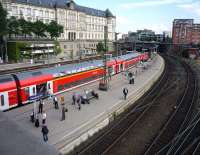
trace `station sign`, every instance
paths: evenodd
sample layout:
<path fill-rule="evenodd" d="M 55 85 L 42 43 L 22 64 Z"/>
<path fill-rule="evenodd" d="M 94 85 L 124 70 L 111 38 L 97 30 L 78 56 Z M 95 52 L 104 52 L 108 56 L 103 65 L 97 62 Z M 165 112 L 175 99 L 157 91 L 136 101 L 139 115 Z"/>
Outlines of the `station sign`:
<path fill-rule="evenodd" d="M 37 95 L 31 96 L 27 99 L 31 101 L 38 100 L 44 96 L 41 94 Z"/>

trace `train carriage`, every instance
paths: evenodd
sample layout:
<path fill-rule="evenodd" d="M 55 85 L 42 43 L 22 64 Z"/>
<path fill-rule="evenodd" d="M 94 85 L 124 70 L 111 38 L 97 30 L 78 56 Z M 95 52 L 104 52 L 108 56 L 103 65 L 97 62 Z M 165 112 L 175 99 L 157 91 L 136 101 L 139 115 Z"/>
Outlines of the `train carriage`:
<path fill-rule="evenodd" d="M 92 61 L 83 62 L 76 64 L 70 64 L 57 67 L 48 68 L 25 72 L 20 73 L 11 75 L 7 75 L 0 77 L 0 110 L 6 110 L 10 108 L 25 104 L 30 102 L 30 98 L 36 96 L 45 97 L 51 94 L 57 94 L 74 88 L 75 87 L 93 82 L 102 78 L 105 72 L 103 66 L 103 60 L 96 60 Z M 126 70 L 131 67 L 138 62 L 144 60 L 148 59 L 148 54 L 144 53 L 145 54 L 135 53 L 131 53 L 121 56 L 115 58 L 111 58 L 106 64 L 108 69 L 107 72 L 112 75 L 119 73 Z"/>
<path fill-rule="evenodd" d="M 6 110 L 17 105 L 18 103 L 18 98 L 15 96 L 19 96 L 17 94 L 17 86 L 15 80 L 12 75 L 4 75 L 6 76 L 1 76 L 0 79 L 0 110 Z"/>

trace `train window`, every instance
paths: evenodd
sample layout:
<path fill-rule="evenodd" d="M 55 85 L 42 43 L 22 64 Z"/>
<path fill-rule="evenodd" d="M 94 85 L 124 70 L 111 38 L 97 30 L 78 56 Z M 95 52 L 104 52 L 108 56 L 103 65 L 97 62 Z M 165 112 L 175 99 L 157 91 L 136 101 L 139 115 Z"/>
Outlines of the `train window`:
<path fill-rule="evenodd" d="M 1 95 L 1 106 L 4 106 L 5 105 L 4 100 L 4 95 Z"/>
<path fill-rule="evenodd" d="M 37 93 L 36 92 L 36 90 L 34 86 L 33 88 L 33 94 Z"/>
<path fill-rule="evenodd" d="M 37 72 L 33 72 L 32 75 L 34 76 L 38 76 L 42 74 L 43 73 L 39 71 Z"/>
<path fill-rule="evenodd" d="M 123 69 L 123 64 L 119 65 L 122 67 L 120 67 L 122 71 Z"/>
<path fill-rule="evenodd" d="M 64 89 L 66 89 L 70 86 L 67 84 L 66 84 L 64 85 Z"/>
<path fill-rule="evenodd" d="M 48 89 L 51 89 L 51 86 L 49 82 L 48 85 Z"/>
<path fill-rule="evenodd" d="M 1 78 L 0 81 L 0 83 L 4 83 L 12 81 L 12 78 Z"/>
<path fill-rule="evenodd" d="M 25 94 L 28 95 L 29 95 L 29 88 L 27 88 L 29 87 L 25 88 Z"/>
<path fill-rule="evenodd" d="M 58 86 L 58 91 L 59 91 L 63 90 L 63 86 L 61 85 Z"/>

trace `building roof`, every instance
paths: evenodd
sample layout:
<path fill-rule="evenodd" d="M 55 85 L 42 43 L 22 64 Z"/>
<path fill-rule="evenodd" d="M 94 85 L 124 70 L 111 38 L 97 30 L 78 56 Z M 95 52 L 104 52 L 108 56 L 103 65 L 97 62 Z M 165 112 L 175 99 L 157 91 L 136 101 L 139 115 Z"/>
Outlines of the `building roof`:
<path fill-rule="evenodd" d="M 56 7 L 61 8 L 66 8 L 70 9 L 69 4 L 73 4 L 74 8 L 73 9 L 87 14 L 89 15 L 103 17 L 115 17 L 110 11 L 108 8 L 106 11 L 104 11 L 96 9 L 83 6 L 81 6 L 77 4 L 72 0 L 14 0 L 11 2 L 18 3 L 25 3 L 25 4 L 38 6 L 54 8 Z"/>
<path fill-rule="evenodd" d="M 192 19 L 174 19 L 173 23 L 176 24 L 193 24 L 194 22 L 194 20 Z"/>

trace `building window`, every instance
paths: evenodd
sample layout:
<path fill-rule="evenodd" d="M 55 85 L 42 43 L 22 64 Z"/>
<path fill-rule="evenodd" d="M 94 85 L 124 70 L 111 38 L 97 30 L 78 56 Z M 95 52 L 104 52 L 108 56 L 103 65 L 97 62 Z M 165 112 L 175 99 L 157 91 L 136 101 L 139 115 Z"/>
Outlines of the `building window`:
<path fill-rule="evenodd" d="M 13 6 L 12 9 L 12 11 L 13 15 L 17 15 L 18 13 L 17 6 Z"/>
<path fill-rule="evenodd" d="M 1 95 L 1 106 L 4 106 L 5 105 L 4 96 L 5 95 Z"/>
<path fill-rule="evenodd" d="M 64 45 L 64 49 L 67 49 L 67 45 Z"/>

